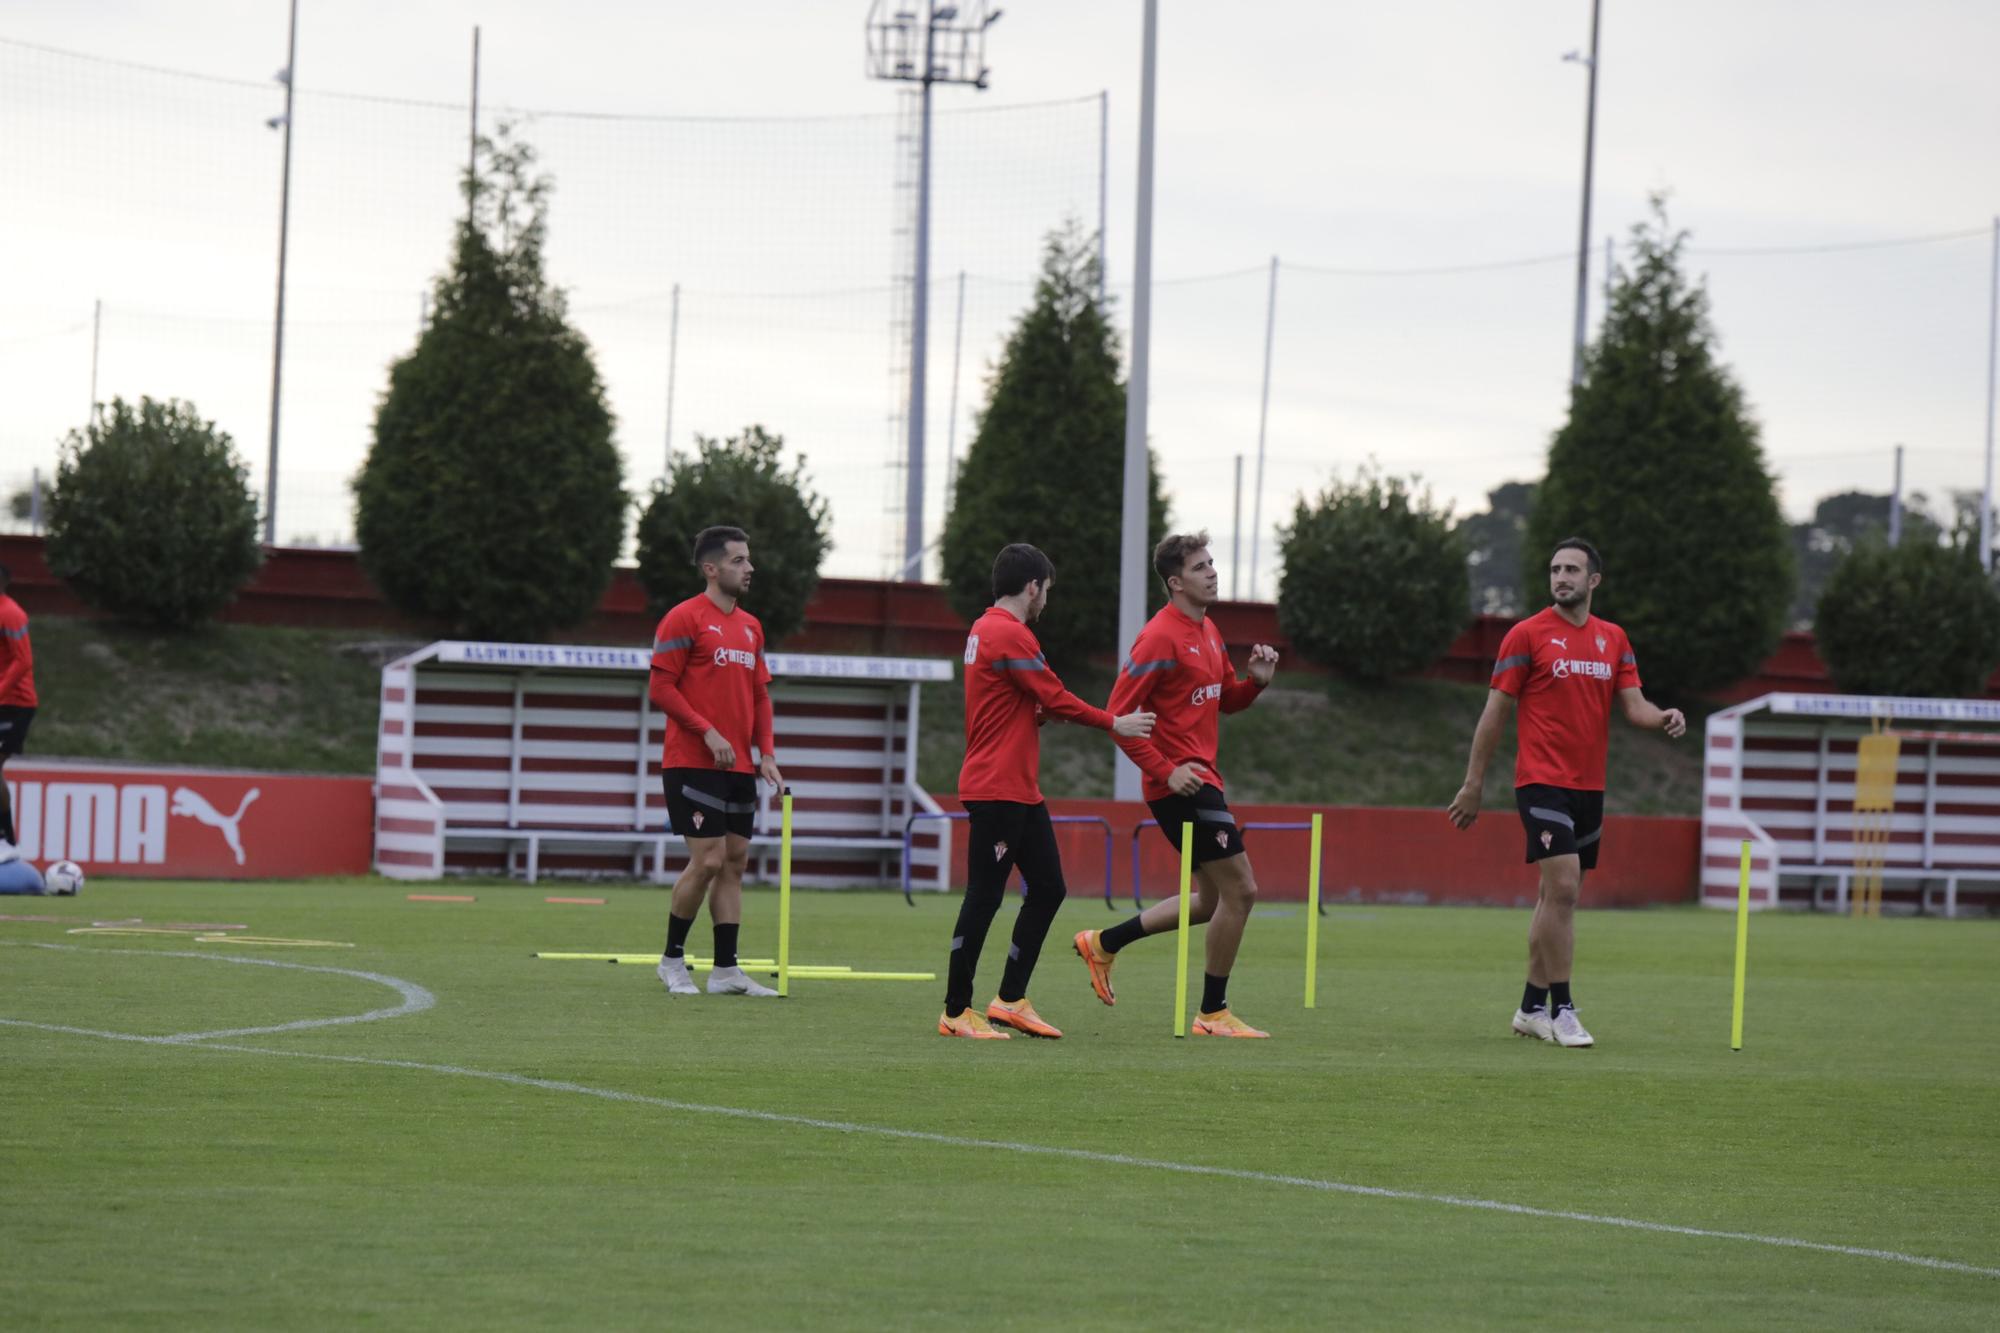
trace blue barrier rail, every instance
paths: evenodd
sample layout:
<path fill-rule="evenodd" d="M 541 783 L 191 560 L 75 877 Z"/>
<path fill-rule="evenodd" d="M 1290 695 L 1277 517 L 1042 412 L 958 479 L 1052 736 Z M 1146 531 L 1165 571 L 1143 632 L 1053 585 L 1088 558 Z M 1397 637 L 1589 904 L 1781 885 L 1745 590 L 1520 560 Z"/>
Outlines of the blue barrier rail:
<path fill-rule="evenodd" d="M 937 812 L 917 811 L 908 817 L 904 830 L 901 881 L 906 903 L 914 907 L 911 868 L 915 822 L 923 819 L 969 821 L 969 815 L 962 811 Z M 1098 816 L 1080 815 L 1051 815 L 1052 824 L 1097 824 L 1102 828 L 1104 839 L 1104 898 L 1107 908 L 1113 907 L 1113 880 L 1114 840 L 1112 827 L 1108 820 Z"/>
<path fill-rule="evenodd" d="M 1147 818 L 1135 825 L 1132 833 L 1130 855 L 1132 899 L 1136 907 L 1143 910 L 1144 904 L 1141 889 L 1141 854 L 1139 844 L 1141 832 L 1147 828 L 1159 828 L 1159 821 Z M 1308 821 L 1252 821 L 1239 826 L 1243 832 L 1258 831 L 1310 831 L 1312 824 Z M 1326 914 L 1323 892 L 1318 912 L 1322 916 Z M 1324 844 L 1321 853 L 1322 885 L 1325 851 Z M 1111 904 L 1107 893 L 1107 907 Z"/>

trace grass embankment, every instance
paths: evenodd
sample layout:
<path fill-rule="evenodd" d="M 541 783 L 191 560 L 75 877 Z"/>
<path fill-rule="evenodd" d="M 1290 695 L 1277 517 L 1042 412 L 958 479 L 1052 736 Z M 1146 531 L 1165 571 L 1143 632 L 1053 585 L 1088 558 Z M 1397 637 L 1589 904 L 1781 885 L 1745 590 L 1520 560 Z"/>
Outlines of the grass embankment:
<path fill-rule="evenodd" d="M 41 706 L 29 747 L 36 756 L 328 772 L 373 771 L 381 663 L 416 644 L 386 639 L 380 631 L 284 629 L 229 625 L 167 636 L 98 621 L 36 617 L 33 628 Z M 1378 687 L 1281 670 L 1278 681 L 1252 708 L 1223 720 L 1220 764 L 1237 801 L 1443 806 L 1461 781 L 1470 736 L 1487 692 L 1483 687 L 1431 680 L 1405 680 Z M 1699 741 L 1674 742 L 1613 723 L 1607 808 L 1615 812 L 1688 815 L 1700 809 Z M 1110 741 L 1102 732 L 1054 723 L 1042 732 L 1044 793 L 1052 797 L 1107 797 L 1111 779 Z M 954 791 L 963 749 L 963 686 L 958 680 L 923 687 L 919 776 L 932 791 Z M 1513 748 L 1510 736 L 1488 774 L 1488 808 L 1509 807 Z M 1065 678 L 1079 696 L 1099 704 L 1109 696 L 1111 673 L 1087 670 Z"/>
<path fill-rule="evenodd" d="M 216 625 L 185 633 L 165 634 L 102 621 L 36 616 L 31 625 L 40 705 L 29 741 L 30 756 L 298 771 L 362 773 L 374 771 L 381 663 L 411 645 L 384 642 L 383 632 Z"/>

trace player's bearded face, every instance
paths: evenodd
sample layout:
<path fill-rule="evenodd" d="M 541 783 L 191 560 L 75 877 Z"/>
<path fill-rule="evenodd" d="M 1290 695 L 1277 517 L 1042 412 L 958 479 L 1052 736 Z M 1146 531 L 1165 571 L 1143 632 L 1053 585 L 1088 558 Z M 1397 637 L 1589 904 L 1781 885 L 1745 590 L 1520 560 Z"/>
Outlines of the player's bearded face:
<path fill-rule="evenodd" d="M 746 543 L 730 542 L 726 547 L 723 558 L 717 565 L 717 585 L 722 592 L 733 597 L 741 597 L 749 590 L 754 570 Z"/>
<path fill-rule="evenodd" d="M 1600 578 L 1590 573 L 1587 559 L 1578 553 L 1563 550 L 1552 562 L 1550 568 L 1550 587 L 1552 598 L 1558 606 L 1573 607 L 1586 602 Z"/>

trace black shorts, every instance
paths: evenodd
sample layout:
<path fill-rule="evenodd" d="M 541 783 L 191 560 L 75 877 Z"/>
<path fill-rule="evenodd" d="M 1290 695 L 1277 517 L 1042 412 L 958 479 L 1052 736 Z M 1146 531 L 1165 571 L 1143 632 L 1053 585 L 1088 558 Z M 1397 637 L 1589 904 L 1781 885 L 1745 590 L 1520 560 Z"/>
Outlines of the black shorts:
<path fill-rule="evenodd" d="M 1065 896 L 1066 887 L 1051 818 L 1045 804 L 973 800 L 964 803 L 969 818 L 968 865 L 968 891 L 1003 895 L 1010 872 L 1018 866 L 1025 888 L 1044 895 Z"/>
<path fill-rule="evenodd" d="M 1210 784 L 1203 784 L 1193 796 L 1170 795 L 1147 803 L 1162 832 L 1178 856 L 1181 846 L 1183 825 L 1192 820 L 1194 824 L 1192 847 L 1193 863 L 1197 866 L 1243 854 L 1245 848 L 1242 834 L 1221 790 Z"/>
<path fill-rule="evenodd" d="M 36 711 L 34 707 L 9 706 L 0 708 L 0 759 L 23 753 L 26 739 Z"/>
<path fill-rule="evenodd" d="M 745 838 L 753 836 L 757 799 L 756 776 L 748 773 L 692 768 L 672 768 L 664 770 L 662 776 L 671 830 L 685 839 L 712 838 L 729 834 Z"/>
<path fill-rule="evenodd" d="M 1604 793 L 1537 784 L 1517 788 L 1517 807 L 1527 835 L 1526 860 L 1531 863 L 1553 856 L 1574 854 L 1579 857 L 1581 870 L 1596 868 L 1602 830 Z"/>

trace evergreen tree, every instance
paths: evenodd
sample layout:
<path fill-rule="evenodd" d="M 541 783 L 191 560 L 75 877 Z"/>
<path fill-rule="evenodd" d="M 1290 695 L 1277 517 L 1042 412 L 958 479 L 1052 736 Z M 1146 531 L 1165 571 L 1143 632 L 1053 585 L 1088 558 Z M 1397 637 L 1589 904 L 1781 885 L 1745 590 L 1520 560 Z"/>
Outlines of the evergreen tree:
<path fill-rule="evenodd" d="M 534 641 L 584 619 L 602 597 L 622 542 L 627 504 L 609 413 L 588 343 L 567 321 L 565 298 L 543 272 L 549 179 L 533 174 L 534 151 L 502 128 L 498 142 L 479 141 L 483 169 L 466 177 L 473 215 L 458 224 L 452 268 L 435 282 L 434 319 L 411 354 L 391 366 L 389 388 L 378 407 L 373 446 L 355 482 L 357 531 L 363 567 L 393 605 L 407 614 L 461 635 Z"/>
<path fill-rule="evenodd" d="M 1537 489 L 1534 483 L 1510 481 L 1488 492 L 1488 510 L 1464 517 L 1455 528 L 1465 546 L 1470 588 L 1470 610 L 1473 615 L 1522 616 L 1533 603 L 1521 584 L 1522 548 Z"/>
<path fill-rule="evenodd" d="M 1419 672 L 1439 658 L 1465 626 L 1467 552 L 1462 537 L 1428 492 L 1411 481 L 1364 470 L 1351 482 L 1333 482 L 1315 500 L 1299 499 L 1292 523 L 1279 534 L 1283 567 L 1278 600 L 1279 622 L 1291 643 L 1308 659 L 1363 680 L 1378 681 Z"/>
<path fill-rule="evenodd" d="M 993 558 L 1010 541 L 1039 546 L 1055 565 L 1055 594 L 1035 631 L 1054 665 L 1065 669 L 1116 651 L 1125 411 L 1116 336 L 1097 300 L 1098 272 L 1094 241 L 1072 223 L 1048 238 L 1032 305 L 1015 326 L 989 381 L 989 399 L 960 470 L 942 541 L 942 566 L 952 605 L 972 620 L 992 602 L 990 579 Z M 1166 533 L 1167 509 L 1150 457 L 1147 554 Z M 1149 567 L 1152 606 L 1164 600 Z"/>
<path fill-rule="evenodd" d="M 1873 535 L 1855 545 L 1834 570 L 1819 601 L 1815 621 L 1817 645 L 1839 688 L 1849 693 L 1930 697 L 1978 697 L 2000 659 L 2000 596 L 1977 558 L 1977 529 L 1948 543 L 1936 538 L 1905 540 L 1895 549 Z"/>
<path fill-rule="evenodd" d="M 1765 660 L 1782 632 L 1795 578 L 1790 539 L 1741 389 L 1714 356 L 1707 292 L 1681 272 L 1685 234 L 1671 230 L 1662 200 L 1655 197 L 1652 222 L 1634 227 L 1632 265 L 1618 274 L 1603 331 L 1588 355 L 1586 380 L 1573 394 L 1570 419 L 1554 438 L 1529 524 L 1522 568 L 1533 606 L 1547 598 L 1546 560 L 1557 540 L 1574 534 L 1593 541 L 1604 555 L 1606 576 L 1592 609 L 1626 628 L 1649 685 L 1670 693 L 1701 691 L 1739 679 Z"/>
<path fill-rule="evenodd" d="M 755 575 L 745 604 L 764 626 L 767 644 L 773 647 L 805 625 L 805 609 L 819 581 L 819 567 L 831 545 L 828 502 L 812 490 L 800 455 L 787 472 L 781 465 L 783 439 L 754 424 L 726 441 L 696 436 L 696 455 L 677 455 L 668 478 L 656 484 L 638 523 L 637 572 L 655 615 L 703 589 L 705 582 L 692 560 L 694 539 L 703 528 L 715 525 L 737 526 L 747 532 Z"/>
<path fill-rule="evenodd" d="M 230 437 L 185 401 L 142 398 L 137 408 L 115 397 L 93 424 L 66 437 L 48 507 L 47 561 L 50 568 L 92 605 L 133 622 L 170 630 L 191 627 L 220 611 L 253 576 L 261 561 L 257 505 Z"/>

